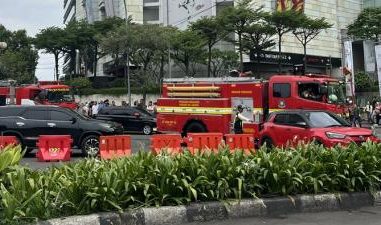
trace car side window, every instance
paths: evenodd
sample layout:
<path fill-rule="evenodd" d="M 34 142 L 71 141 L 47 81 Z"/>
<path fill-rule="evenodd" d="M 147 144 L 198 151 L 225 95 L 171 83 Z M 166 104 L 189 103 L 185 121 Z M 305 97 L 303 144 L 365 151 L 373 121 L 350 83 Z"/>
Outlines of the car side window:
<path fill-rule="evenodd" d="M 290 97 L 291 93 L 291 85 L 288 83 L 274 83 L 273 86 L 273 97 L 286 98 Z"/>
<path fill-rule="evenodd" d="M 301 122 L 305 122 L 305 121 L 300 115 L 294 114 L 290 114 L 288 118 L 288 122 L 287 123 L 292 126 L 296 124 Z"/>
<path fill-rule="evenodd" d="M 48 120 L 47 111 L 43 110 L 26 110 L 25 112 L 21 114 L 21 117 L 25 118 L 23 119 L 40 120 Z"/>
<path fill-rule="evenodd" d="M 50 111 L 50 119 L 56 121 L 71 121 L 73 117 L 66 113 L 54 110 L 55 111 Z"/>
<path fill-rule="evenodd" d="M 285 114 L 279 114 L 275 116 L 274 121 L 275 124 L 280 124 L 284 125 L 282 124 L 287 124 L 287 115 Z"/>

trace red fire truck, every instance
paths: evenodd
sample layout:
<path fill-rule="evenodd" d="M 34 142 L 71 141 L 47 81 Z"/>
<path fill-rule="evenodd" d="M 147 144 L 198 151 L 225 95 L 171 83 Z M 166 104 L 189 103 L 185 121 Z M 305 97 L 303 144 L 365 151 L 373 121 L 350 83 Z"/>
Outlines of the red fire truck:
<path fill-rule="evenodd" d="M 287 109 L 321 109 L 330 111 L 339 114 L 343 114 L 347 112 L 345 92 L 345 85 L 336 79 L 321 75 L 307 75 L 303 76 L 287 75 L 274 75 L 268 80 L 260 80 L 249 77 L 201 78 L 191 78 L 169 79 L 164 81 L 162 92 L 162 97 L 158 99 L 157 106 L 157 127 L 159 132 L 179 132 L 183 133 L 192 132 L 212 132 L 231 133 L 235 114 L 236 106 L 242 105 L 244 109 L 244 116 L 255 122 L 251 123 L 244 123 L 243 128 L 244 133 L 252 133 L 257 137 L 260 125 L 267 114 L 272 111 Z"/>
<path fill-rule="evenodd" d="M 37 84 L 16 85 L 15 81 L 9 80 L 4 81 L 0 81 L 0 105 L 15 104 L 20 105 L 33 104 L 56 105 L 72 109 L 76 109 L 78 106 L 70 89 L 70 87 L 59 82 L 53 81 L 42 81 Z"/>

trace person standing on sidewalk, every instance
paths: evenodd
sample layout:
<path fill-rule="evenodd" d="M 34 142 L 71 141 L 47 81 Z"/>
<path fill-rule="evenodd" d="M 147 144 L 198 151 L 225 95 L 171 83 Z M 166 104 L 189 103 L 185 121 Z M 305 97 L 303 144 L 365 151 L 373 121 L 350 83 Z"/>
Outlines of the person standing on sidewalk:
<path fill-rule="evenodd" d="M 365 107 L 365 111 L 367 115 L 367 119 L 368 123 L 372 124 L 374 121 L 372 119 L 373 108 L 372 104 L 368 101 L 366 106 Z"/>
<path fill-rule="evenodd" d="M 254 122 L 248 118 L 247 118 L 242 114 L 243 110 L 242 104 L 237 106 L 237 111 L 235 117 L 233 126 L 235 135 L 236 134 L 242 134 L 243 132 L 243 121 L 248 122 Z"/>

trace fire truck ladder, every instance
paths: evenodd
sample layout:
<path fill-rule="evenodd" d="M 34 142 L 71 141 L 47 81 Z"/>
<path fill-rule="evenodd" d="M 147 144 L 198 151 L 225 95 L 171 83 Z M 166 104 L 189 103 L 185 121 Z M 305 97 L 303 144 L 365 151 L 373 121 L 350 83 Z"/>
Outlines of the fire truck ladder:
<path fill-rule="evenodd" d="M 163 82 L 166 83 L 180 83 L 184 84 L 201 83 L 228 83 L 253 82 L 257 82 L 259 83 L 264 81 L 261 79 L 256 79 L 253 77 L 229 77 L 209 78 L 197 78 L 189 77 L 185 77 L 183 78 L 174 78 L 164 79 Z"/>
<path fill-rule="evenodd" d="M 164 83 L 166 83 L 168 92 L 168 96 L 176 98 L 176 97 L 187 98 L 197 97 L 212 98 L 216 98 L 221 97 L 221 86 L 215 86 L 215 84 L 230 83 L 245 83 L 243 82 L 258 83 L 263 81 L 250 77 L 232 77 L 210 78 L 190 78 L 186 77 L 184 78 L 178 78 L 164 79 Z M 183 86 L 187 85 L 189 86 Z"/>

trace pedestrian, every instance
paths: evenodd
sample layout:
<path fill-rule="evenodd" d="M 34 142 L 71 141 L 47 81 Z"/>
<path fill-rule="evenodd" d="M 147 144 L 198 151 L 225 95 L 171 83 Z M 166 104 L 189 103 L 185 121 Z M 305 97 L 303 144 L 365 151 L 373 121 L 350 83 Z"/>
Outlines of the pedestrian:
<path fill-rule="evenodd" d="M 138 105 L 138 101 L 136 99 L 133 104 L 134 104 L 134 107 L 137 107 Z"/>
<path fill-rule="evenodd" d="M 126 101 L 122 101 L 121 106 L 123 107 L 127 107 L 128 105 Z"/>
<path fill-rule="evenodd" d="M 113 100 L 111 104 L 112 107 L 115 107 L 116 105 L 115 101 Z"/>
<path fill-rule="evenodd" d="M 361 121 L 360 112 L 360 108 L 356 105 L 358 104 L 354 104 L 353 107 L 352 111 L 351 120 L 352 127 L 361 127 Z"/>
<path fill-rule="evenodd" d="M 373 107 L 371 103 L 369 102 L 371 101 L 368 101 L 365 107 L 365 111 L 367 116 L 368 123 L 372 123 L 371 124 L 375 121 L 372 120 Z"/>
<path fill-rule="evenodd" d="M 144 99 L 140 99 L 140 101 L 137 107 L 141 109 L 142 109 L 146 110 L 146 106 L 144 102 Z"/>
<path fill-rule="evenodd" d="M 109 100 L 107 98 L 104 102 L 104 107 L 109 107 L 110 105 Z"/>
<path fill-rule="evenodd" d="M 94 101 L 94 103 L 92 107 L 92 117 L 95 117 L 98 113 L 98 109 L 99 111 L 98 107 L 99 107 L 96 101 Z"/>
<path fill-rule="evenodd" d="M 376 102 L 375 107 L 373 111 L 374 112 L 373 114 L 373 118 L 375 118 L 375 123 L 376 121 L 375 125 L 377 125 L 378 127 L 380 119 L 381 107 L 380 102 Z"/>
<path fill-rule="evenodd" d="M 243 121 L 248 122 L 253 122 L 253 121 L 246 117 L 241 113 L 243 113 L 243 109 L 242 105 L 238 105 L 237 107 L 237 111 L 235 115 L 233 127 L 234 129 L 234 133 L 237 134 L 242 134 L 243 132 Z"/>
<path fill-rule="evenodd" d="M 146 108 L 149 113 L 153 114 L 154 112 L 154 106 L 152 101 L 149 101 L 147 108 Z"/>

